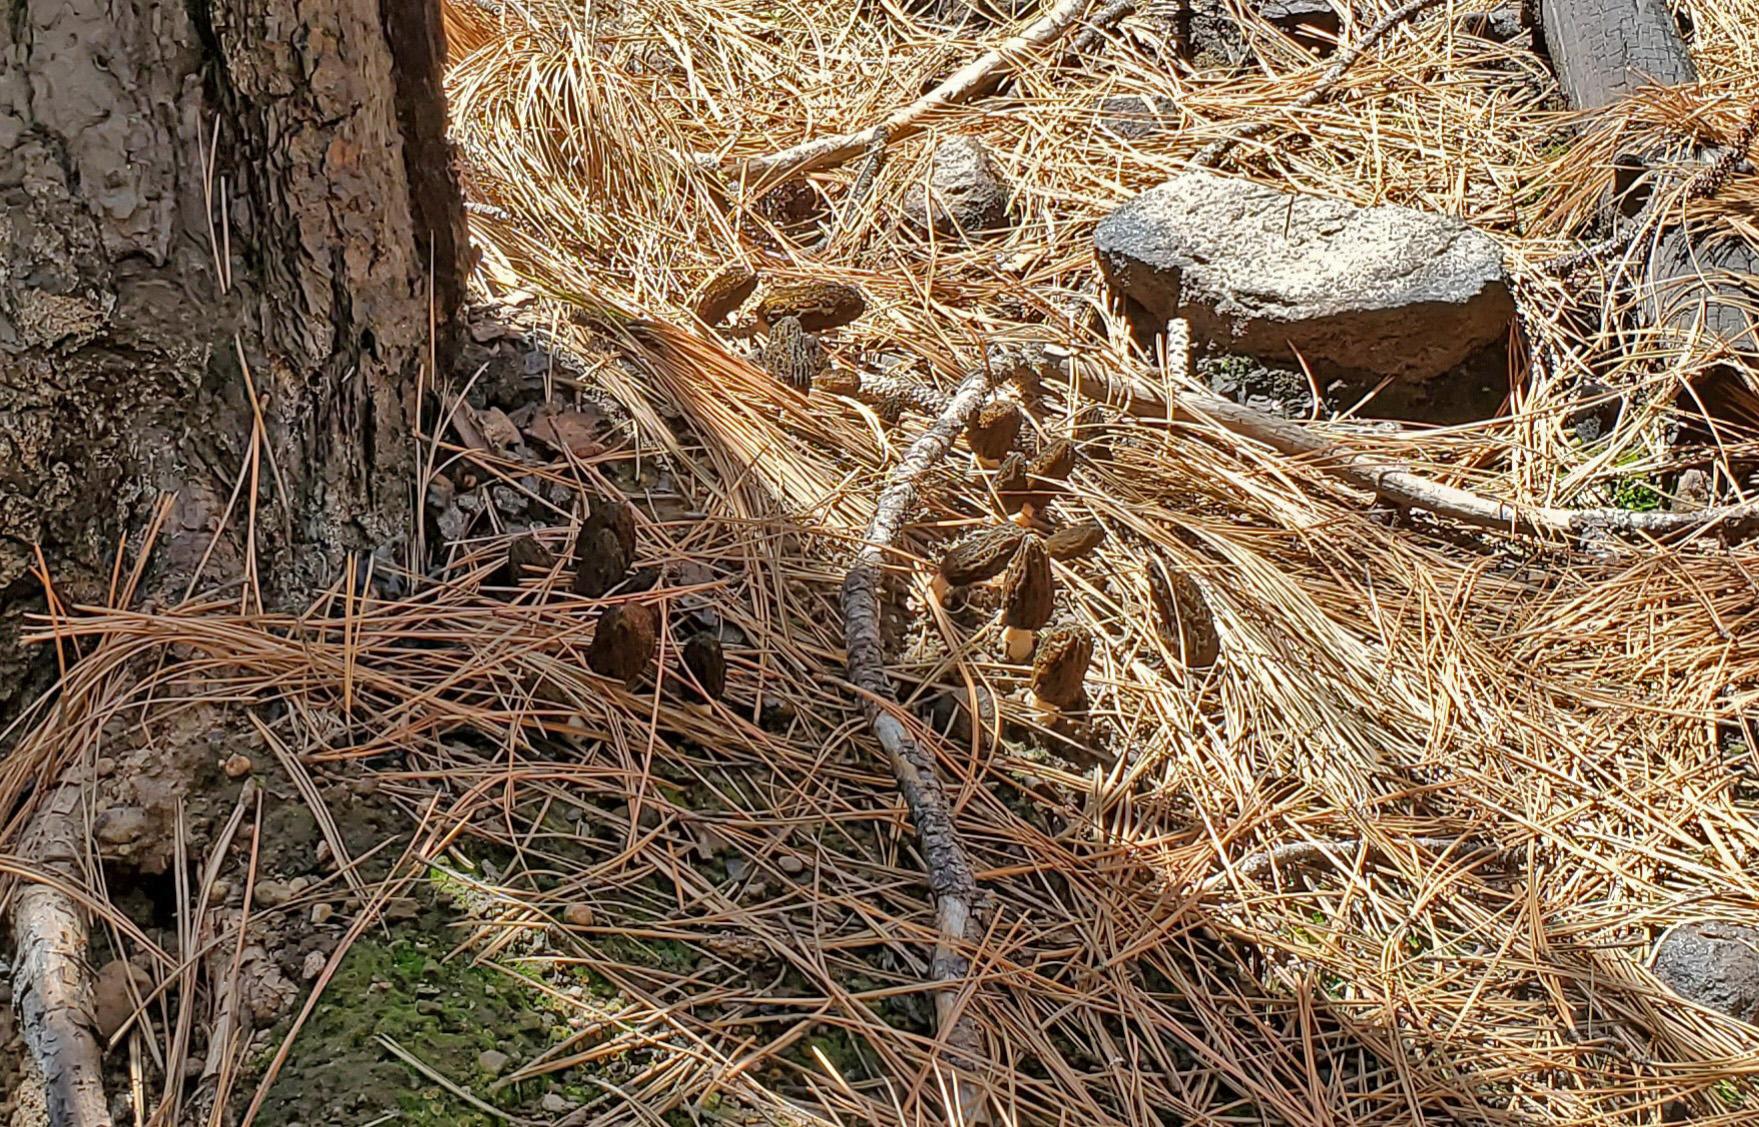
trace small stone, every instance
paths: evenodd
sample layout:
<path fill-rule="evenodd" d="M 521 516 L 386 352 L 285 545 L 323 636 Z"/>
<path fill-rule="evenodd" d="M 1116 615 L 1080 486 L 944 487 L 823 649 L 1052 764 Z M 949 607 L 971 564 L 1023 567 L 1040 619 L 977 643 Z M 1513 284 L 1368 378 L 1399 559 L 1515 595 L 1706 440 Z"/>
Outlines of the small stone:
<path fill-rule="evenodd" d="M 1328 0 L 1266 0 L 1258 6 L 1258 15 L 1276 26 L 1301 46 L 1327 54 L 1336 48 L 1341 26 L 1339 13 Z"/>
<path fill-rule="evenodd" d="M 117 761 L 111 757 L 101 757 L 94 763 L 94 771 L 97 778 L 107 778 L 114 774 L 117 767 Z"/>
<path fill-rule="evenodd" d="M 315 851 L 315 860 L 320 865 L 329 865 L 333 859 L 333 852 L 328 841 L 319 842 Z"/>
<path fill-rule="evenodd" d="M 795 854 L 782 854 L 778 859 L 778 867 L 785 875 L 797 875 L 805 870 L 805 862 Z"/>
<path fill-rule="evenodd" d="M 1677 512 L 1691 512 L 1702 511 L 1711 505 L 1711 478 L 1704 469 L 1694 467 L 1681 471 L 1676 482 L 1671 509 Z"/>
<path fill-rule="evenodd" d="M 106 1040 L 115 1035 L 135 1012 L 137 994 L 143 999 L 152 987 L 151 977 L 143 970 L 120 958 L 106 964 L 98 970 L 94 979 L 92 999 L 94 1027 L 100 1038 Z"/>
<path fill-rule="evenodd" d="M 420 914 L 420 906 L 413 898 L 401 897 L 388 902 L 383 911 L 384 918 L 388 921 L 405 921 L 417 918 Z"/>
<path fill-rule="evenodd" d="M 116 806 L 102 811 L 96 818 L 93 828 L 94 835 L 100 843 L 113 846 L 126 846 L 138 841 L 148 832 L 150 820 L 145 810 L 136 807 Z"/>
<path fill-rule="evenodd" d="M 335 907 L 328 903 L 320 903 L 313 906 L 310 917 L 313 925 L 322 926 L 335 916 Z"/>
<path fill-rule="evenodd" d="M 1679 996 L 1749 1023 L 1759 1020 L 1759 927 L 1712 920 L 1687 921 L 1669 930 L 1658 943 L 1650 966 L 1655 975 Z"/>
<path fill-rule="evenodd" d="M 253 762 L 249 757 L 242 754 L 233 754 L 224 760 L 221 766 L 224 773 L 231 779 L 241 779 L 250 774 L 253 768 Z"/>
<path fill-rule="evenodd" d="M 210 887 L 211 903 L 222 903 L 230 897 L 235 888 L 234 882 L 226 878 L 221 877 L 214 880 Z"/>
<path fill-rule="evenodd" d="M 728 878 L 736 881 L 744 879 L 750 871 L 750 862 L 743 858 L 736 857 L 727 859 L 726 869 Z"/>
<path fill-rule="evenodd" d="M 257 881 L 253 893 L 253 901 L 256 906 L 262 908 L 272 908 L 280 906 L 288 902 L 295 894 L 289 882 L 276 879 L 265 879 Z"/>
<path fill-rule="evenodd" d="M 545 1113 L 556 1114 L 564 1113 L 571 1109 L 571 1102 L 555 1092 L 545 1093 L 540 1102 L 540 1106 Z"/>
<path fill-rule="evenodd" d="M 309 982 L 315 980 L 323 971 L 328 961 L 327 957 L 323 952 L 314 950 L 308 953 L 304 958 L 301 969 L 302 980 Z"/>
<path fill-rule="evenodd" d="M 491 1077 L 498 1076 L 504 1071 L 511 1061 L 509 1055 L 498 1050 L 490 1049 L 480 1053 L 478 1057 L 478 1064 L 483 1073 Z"/>
<path fill-rule="evenodd" d="M 1140 140 L 1169 130 L 1177 119 L 1177 103 L 1173 98 L 1163 95 L 1128 94 L 1108 97 L 1100 102 L 1100 125 L 1124 140 Z"/>
<path fill-rule="evenodd" d="M 582 903 L 572 903 L 566 907 L 563 913 L 563 920 L 568 926 L 581 928 L 590 927 L 594 920 L 594 912 L 589 905 Z"/>
<path fill-rule="evenodd" d="M 302 893 L 311 886 L 312 882 L 310 878 L 303 876 L 295 877 L 288 881 L 288 886 L 291 892 L 295 895 Z"/>
<path fill-rule="evenodd" d="M 906 218 L 919 227 L 931 227 L 940 234 L 973 236 L 998 231 L 1007 225 L 1009 196 L 984 145 L 974 137 L 959 135 L 944 140 L 934 151 L 926 181 L 905 204 Z"/>

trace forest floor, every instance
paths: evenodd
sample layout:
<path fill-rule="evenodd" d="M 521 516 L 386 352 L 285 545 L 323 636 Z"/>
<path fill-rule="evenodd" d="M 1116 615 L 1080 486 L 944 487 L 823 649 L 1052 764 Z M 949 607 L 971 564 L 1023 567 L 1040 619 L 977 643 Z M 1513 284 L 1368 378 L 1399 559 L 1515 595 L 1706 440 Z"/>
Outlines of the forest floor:
<path fill-rule="evenodd" d="M 1056 618 L 1097 640 L 1082 707 L 1048 716 L 1027 701 L 1027 665 L 1004 658 L 992 589 L 934 597 L 934 562 L 949 543 L 1007 521 L 992 475 L 960 444 L 932 471 L 887 573 L 886 659 L 911 729 L 933 753 L 985 901 L 957 1008 L 975 1027 L 992 1122 L 1032 1124 L 1748 1123 L 1759 1095 L 1759 1029 L 1671 994 L 1648 969 L 1657 940 L 1682 921 L 1759 919 L 1759 767 L 1745 727 L 1759 693 L 1752 549 L 1714 536 L 1539 538 L 1391 508 L 1336 472 L 1336 459 L 1294 456 L 1167 406 L 1186 390 L 1243 389 L 1355 451 L 1510 504 L 1655 510 L 1674 505 L 1682 469 L 1705 469 L 1715 500 L 1745 500 L 1759 452 L 1747 388 L 1721 388 L 1714 443 L 1680 393 L 1698 358 L 1642 351 L 1582 314 L 1600 301 L 1534 269 L 1591 236 L 1606 154 L 1559 109 L 1555 79 L 1524 33 L 1502 42 L 1470 1 L 1403 22 L 1312 105 L 1290 108 L 1389 4 L 1299 38 L 1246 8 L 1200 7 L 1184 43 L 1156 4 L 1067 57 L 1068 39 L 988 96 L 935 112 L 854 191 L 859 157 L 773 186 L 728 181 L 736 161 L 871 126 L 1040 13 L 1033 5 L 957 19 L 916 5 L 752 0 L 606 5 L 451 3 L 451 109 L 481 251 L 462 376 L 438 382 L 423 442 L 427 518 L 412 577 L 333 591 L 304 615 L 247 614 L 226 600 L 84 616 L 65 633 L 103 657 L 76 665 L 63 695 L 108 702 L 32 738 L 111 742 L 107 778 L 169 765 L 204 777 L 166 833 L 137 840 L 111 818 L 113 895 L 95 955 L 118 1106 L 131 1115 L 188 1079 L 174 1123 L 249 1107 L 259 1123 L 945 1123 L 953 1080 L 929 979 L 937 923 L 909 815 L 846 671 L 841 584 L 886 478 L 932 418 L 781 384 L 762 368 L 750 313 L 704 325 L 694 302 L 730 266 L 751 268 L 762 292 L 799 280 L 858 287 L 865 313 L 822 337 L 832 366 L 886 373 L 940 398 L 1002 348 L 1054 347 L 1071 365 L 1027 414 L 1025 446 L 1072 441 L 1079 460 L 1048 511 L 1105 530 L 1090 556 L 1056 563 Z M 1348 403 L 1307 394 L 1304 375 L 1149 350 L 1106 296 L 1091 250 L 1098 220 L 1235 129 L 1265 123 L 1222 170 L 1283 189 L 1459 216 L 1504 246 L 1527 339 L 1550 359 L 1509 358 L 1506 382 L 1468 419 L 1427 426 L 1408 412 L 1458 389 Z M 1685 0 L 1703 82 L 1621 110 L 1657 137 L 1727 137 L 1759 87 L 1759 10 L 1745 0 Z M 635 505 L 638 579 L 607 597 L 658 611 L 658 660 L 627 687 L 587 671 L 601 601 L 569 589 L 582 509 L 619 495 Z M 906 215 L 938 139 L 980 137 L 1012 195 L 1005 229 L 980 240 L 921 233 Z M 703 704 L 676 655 L 702 632 L 725 647 L 726 696 Z M 1702 207 L 1750 238 L 1757 209 L 1750 175 Z M 1119 129 L 1116 100 L 1133 96 L 1156 120 Z M 1092 390 L 1144 387 L 1160 415 Z M 147 654 L 159 672 L 120 689 L 117 671 Z"/>

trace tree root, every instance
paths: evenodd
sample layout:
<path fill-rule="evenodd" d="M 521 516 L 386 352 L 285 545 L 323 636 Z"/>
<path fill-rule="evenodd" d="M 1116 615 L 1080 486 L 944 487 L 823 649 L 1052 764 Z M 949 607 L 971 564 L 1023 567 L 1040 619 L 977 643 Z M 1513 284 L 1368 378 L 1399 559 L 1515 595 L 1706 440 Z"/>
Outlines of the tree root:
<path fill-rule="evenodd" d="M 955 826 L 948 800 L 936 774 L 933 752 L 919 744 L 901 719 L 885 663 L 880 624 L 879 592 L 884 556 L 897 541 L 906 516 L 916 501 L 918 481 L 943 458 L 991 388 L 991 377 L 982 368 L 965 378 L 932 427 L 911 446 L 881 492 L 864 543 L 848 571 L 842 590 L 848 674 L 864 695 L 864 710 L 874 733 L 889 759 L 896 782 L 909 810 L 936 903 L 937 942 L 931 965 L 937 1022 L 951 1062 L 959 1072 L 952 1086 L 949 1122 L 972 1125 L 989 1121 L 983 1092 L 969 1074 L 982 1038 L 973 1018 L 960 1012 L 960 985 L 970 966 L 961 948 L 978 934 L 978 892 L 973 867 Z"/>
<path fill-rule="evenodd" d="M 112 1121 L 102 1084 L 101 1049 L 91 1025 L 92 983 L 89 973 L 87 918 L 70 897 L 54 884 L 38 881 L 19 886 L 12 896 L 11 923 L 17 949 L 14 990 L 24 1038 L 44 1083 L 49 1123 L 56 1127 L 111 1127 Z M 78 883 L 85 836 L 81 815 L 81 787 L 76 780 L 61 784 L 32 820 L 21 841 L 21 850 L 54 877 Z"/>

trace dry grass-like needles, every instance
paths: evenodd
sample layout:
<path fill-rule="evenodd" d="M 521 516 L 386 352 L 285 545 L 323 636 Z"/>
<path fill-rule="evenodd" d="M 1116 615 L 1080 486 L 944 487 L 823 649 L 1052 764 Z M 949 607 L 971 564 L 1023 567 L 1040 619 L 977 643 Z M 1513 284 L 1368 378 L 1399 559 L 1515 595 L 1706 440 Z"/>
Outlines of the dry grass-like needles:
<path fill-rule="evenodd" d="M 835 364 L 890 364 L 945 395 L 1000 342 L 1053 341 L 1084 371 L 1160 381 L 1163 400 L 1194 388 L 1179 364 L 1146 368 L 1097 290 L 1088 237 L 1103 212 L 1247 124 L 1264 123 L 1225 163 L 1235 174 L 1363 203 L 1396 202 L 1462 216 L 1503 239 L 1518 270 L 1579 245 L 1604 155 L 1552 110 L 1549 73 L 1527 50 L 1463 35 L 1446 5 L 1392 32 L 1319 103 L 1289 111 L 1326 64 L 1234 3 L 1250 67 L 1173 60 L 1155 6 L 1116 27 L 1089 58 L 1034 57 L 995 96 L 936 113 L 926 137 L 901 140 L 855 207 L 839 208 L 858 161 L 753 193 L 720 171 L 817 136 L 869 128 L 1007 31 L 977 19 L 951 32 L 911 5 L 730 1 L 598 6 L 450 2 L 452 111 L 477 202 L 485 288 L 547 294 L 560 340 L 605 359 L 589 377 L 630 411 L 633 450 L 668 462 L 678 505 L 643 511 L 641 560 L 663 574 L 639 599 L 660 614 L 657 674 L 628 688 L 586 671 L 593 615 L 559 577 L 530 575 L 510 603 L 482 591 L 512 535 L 455 546 L 442 578 L 402 601 L 340 601 L 305 616 L 244 615 L 213 601 L 155 611 L 72 607 L 53 624 L 58 645 L 84 648 L 53 713 L 0 774 L 7 804 L 59 765 L 95 755 L 106 724 L 160 700 L 221 700 L 272 715 L 277 737 L 318 771 L 371 771 L 424 828 L 411 858 L 491 846 L 512 855 L 455 957 L 588 967 L 617 987 L 611 1012 L 578 1003 L 595 1033 L 520 1066 L 516 1079 L 658 1045 L 667 1051 L 577 1121 L 632 1123 L 623 1098 L 659 1115 L 731 1098 L 778 1122 L 941 1123 L 949 1075 L 927 992 L 936 918 L 906 820 L 844 668 L 838 589 L 883 477 L 930 421 L 914 410 L 893 426 L 856 399 L 780 387 L 736 341 L 692 322 L 689 297 L 729 262 L 753 265 L 770 281 L 828 278 L 861 286 L 871 313 L 826 341 Z M 1680 1003 L 1643 970 L 1648 945 L 1675 920 L 1759 910 L 1759 769 L 1746 721 L 1759 703 L 1759 600 L 1751 548 L 1696 539 L 1587 546 L 1385 514 L 1316 458 L 1289 456 L 1207 421 L 1134 415 L 1054 376 L 1024 424 L 1029 446 L 1069 437 L 1084 455 L 1050 508 L 1057 523 L 1097 522 L 1107 535 L 1089 557 L 1056 563 L 1057 617 L 1094 638 L 1084 711 L 1049 718 L 1027 700 L 1028 664 L 998 660 L 992 604 L 928 601 L 932 562 L 952 537 L 1005 519 L 988 477 L 959 454 L 923 481 L 923 508 L 889 566 L 888 668 L 913 739 L 936 756 L 979 885 L 991 899 L 959 1005 L 981 1033 L 979 1078 L 1001 1123 L 1580 1124 L 1749 1121 L 1759 1090 L 1759 1029 Z M 1544 360 L 1484 424 L 1388 434 L 1328 424 L 1366 453 L 1499 500 L 1561 509 L 1614 503 L 1640 482 L 1660 499 L 1680 454 L 1665 438 L 1716 357 L 1645 343 L 1556 278 L 1523 272 L 1522 314 Z M 1648 95 L 1628 113 L 1660 138 L 1727 136 L 1759 88 L 1759 3 L 1694 0 L 1703 88 Z M 910 229 L 900 208 L 937 135 L 980 134 L 1015 188 L 1011 229 L 972 246 Z M 728 624 L 726 697 L 706 704 L 680 686 L 681 621 L 706 606 Z M 1568 425 L 1588 373 L 1632 403 L 1609 434 L 1585 444 Z M 1157 97 L 1166 128 L 1128 137 L 1105 125 L 1105 98 Z M 1759 449 L 1750 429 L 1724 423 L 1706 466 L 1724 478 Z M 1751 178 L 1698 209 L 1752 234 Z M 436 453 L 512 477 L 517 471 L 435 436 Z M 1348 42 L 1394 6 L 1380 0 L 1343 20 Z M 688 950 L 685 962 L 630 959 L 628 942 Z M 602 467 L 560 464 L 545 480 L 582 488 Z M 595 923 L 548 928 L 583 901 Z M 546 546 L 565 559 L 570 531 L 559 521 Z M 189 952 L 154 954 L 168 976 Z"/>

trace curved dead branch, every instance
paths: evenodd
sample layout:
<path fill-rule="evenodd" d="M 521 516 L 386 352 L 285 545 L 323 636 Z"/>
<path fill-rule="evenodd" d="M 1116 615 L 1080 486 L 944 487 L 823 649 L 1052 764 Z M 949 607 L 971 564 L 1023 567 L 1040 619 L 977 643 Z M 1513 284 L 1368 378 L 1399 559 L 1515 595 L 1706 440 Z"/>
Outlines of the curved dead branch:
<path fill-rule="evenodd" d="M 878 124 L 858 131 L 817 138 L 768 155 L 746 159 L 738 165 L 740 174 L 751 186 L 766 186 L 788 177 L 834 166 L 922 131 L 924 118 L 939 110 L 961 105 L 991 93 L 1007 73 L 1083 24 L 1080 18 L 1089 0 L 1062 0 L 1021 32 L 975 58 L 917 100 L 895 110 Z M 1114 4 L 1103 10 L 1089 26 L 1103 29 L 1100 18 L 1120 19 L 1134 7 Z"/>
<path fill-rule="evenodd" d="M 936 906 L 937 942 L 931 965 L 938 1027 L 959 1075 L 953 1086 L 950 1122 L 972 1125 L 988 1121 L 982 1090 L 968 1074 L 982 1040 L 974 1020 L 960 1012 L 961 984 L 970 966 L 961 949 L 978 934 L 977 888 L 973 867 L 955 826 L 951 808 L 936 773 L 933 752 L 918 742 L 898 714 L 899 709 L 886 668 L 880 624 L 879 592 L 884 556 L 895 543 L 917 496 L 918 481 L 943 458 L 991 388 L 989 373 L 981 369 L 966 377 L 931 428 L 911 446 L 881 492 L 863 544 L 848 571 L 842 589 L 848 675 L 863 694 L 866 716 L 887 757 L 912 819 Z"/>

